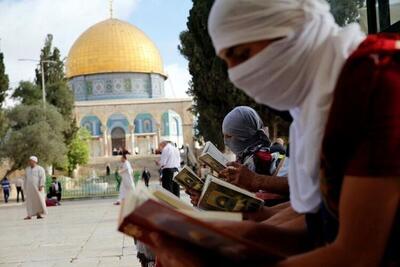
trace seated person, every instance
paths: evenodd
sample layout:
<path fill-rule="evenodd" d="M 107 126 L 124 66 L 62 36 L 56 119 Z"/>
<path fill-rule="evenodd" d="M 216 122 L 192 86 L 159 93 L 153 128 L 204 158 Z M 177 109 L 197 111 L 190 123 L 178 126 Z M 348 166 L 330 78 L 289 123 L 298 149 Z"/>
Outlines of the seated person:
<path fill-rule="evenodd" d="M 377 267 L 400 266 L 399 244 L 400 240 L 400 118 L 400 35 L 371 35 L 366 38 L 357 25 L 350 25 L 340 29 L 329 11 L 329 4 L 324 0 L 280 0 L 268 1 L 250 0 L 244 1 L 216 0 L 209 16 L 209 31 L 218 55 L 227 62 L 231 81 L 257 101 L 279 110 L 290 110 L 293 117 L 290 134 L 291 154 L 289 179 L 291 204 L 297 212 L 304 213 L 307 219 L 307 234 L 314 242 L 315 246 L 312 250 L 291 256 L 271 266 L 282 267 L 327 267 L 350 266 Z M 211 266 L 205 255 L 158 234 L 152 234 L 157 254 L 163 267 L 192 267 Z M 243 222 L 230 229 L 242 236 L 279 249 L 282 242 L 275 241 L 286 237 L 277 229 L 272 229 L 268 225 Z M 220 228 L 229 229 L 227 224 Z"/>
<path fill-rule="evenodd" d="M 62 195 L 62 190 L 61 183 L 58 181 L 56 176 L 53 176 L 52 179 L 51 186 L 50 184 L 49 190 L 47 196 L 48 199 L 55 197 L 57 198 L 57 204 L 60 205 L 60 203 Z"/>
<path fill-rule="evenodd" d="M 232 165 L 220 174 L 228 179 L 227 180 L 234 183 L 239 186 L 254 192 L 261 190 L 271 191 L 267 188 L 263 188 L 257 184 L 253 185 L 253 181 L 265 179 L 270 187 L 272 187 L 272 192 L 268 194 L 264 194 L 266 206 L 270 206 L 284 202 L 288 200 L 288 185 L 286 177 L 271 177 L 276 171 L 275 162 L 278 158 L 278 152 L 274 155 L 270 153 L 270 141 L 263 130 L 264 125 L 261 119 L 255 110 L 246 106 L 240 106 L 235 108 L 225 116 L 222 126 L 225 145 L 236 155 L 237 161 L 229 165 Z M 192 196 L 192 204 L 197 204 L 198 194 L 192 190 L 187 192 Z M 236 176 L 240 176 L 245 182 L 238 181 L 234 180 Z M 278 189 L 273 188 L 273 183 L 277 183 Z M 245 186 L 248 184 L 253 186 Z"/>

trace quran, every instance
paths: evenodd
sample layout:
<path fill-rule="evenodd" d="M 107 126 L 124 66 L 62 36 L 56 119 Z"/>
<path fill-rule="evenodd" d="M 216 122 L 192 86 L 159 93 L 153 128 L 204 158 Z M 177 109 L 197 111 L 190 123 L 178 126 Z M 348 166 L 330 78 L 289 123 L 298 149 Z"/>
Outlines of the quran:
<path fill-rule="evenodd" d="M 248 191 L 222 180 L 212 175 L 208 175 L 201 194 L 199 202 L 198 207 L 205 210 L 212 210 L 232 212 L 248 212 L 257 211 L 262 208 L 265 202 L 261 199 L 256 197 L 254 193 Z"/>
<path fill-rule="evenodd" d="M 273 247 L 262 246 L 233 233 L 214 226 L 211 222 L 202 219 L 196 218 L 162 202 L 152 199 L 148 199 L 141 203 L 132 193 L 129 197 L 133 200 L 135 205 L 122 205 L 121 210 L 122 216 L 119 231 L 133 237 L 150 246 L 155 246 L 149 234 L 155 232 L 161 235 L 175 240 L 187 244 L 188 248 L 193 248 L 202 254 L 207 255 L 207 259 L 215 259 L 217 261 L 224 257 L 224 261 L 255 263 L 261 263 L 265 264 L 283 259 L 283 255 Z"/>
<path fill-rule="evenodd" d="M 204 181 L 193 172 L 188 166 L 184 166 L 182 170 L 173 178 L 173 180 L 183 187 L 195 190 L 201 192 L 204 184 Z"/>
<path fill-rule="evenodd" d="M 220 172 L 227 167 L 227 164 L 229 161 L 224 155 L 215 145 L 208 141 L 206 143 L 201 155 L 200 154 L 199 160 L 210 167 L 210 168 L 218 173 Z"/>

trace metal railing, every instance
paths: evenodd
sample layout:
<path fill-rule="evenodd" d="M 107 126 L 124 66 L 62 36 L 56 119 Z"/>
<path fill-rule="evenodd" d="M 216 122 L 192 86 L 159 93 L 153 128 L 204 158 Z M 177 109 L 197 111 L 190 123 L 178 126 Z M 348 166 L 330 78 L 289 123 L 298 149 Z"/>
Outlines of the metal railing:
<path fill-rule="evenodd" d="M 85 178 L 80 178 L 58 177 L 57 180 L 61 183 L 62 191 L 62 198 L 65 199 L 91 198 L 102 197 L 113 197 L 118 195 L 119 186 L 120 182 L 120 176 L 113 174 L 112 175 L 106 176 L 93 177 Z M 51 177 L 48 177 L 46 184 L 46 191 L 48 191 L 51 184 Z"/>

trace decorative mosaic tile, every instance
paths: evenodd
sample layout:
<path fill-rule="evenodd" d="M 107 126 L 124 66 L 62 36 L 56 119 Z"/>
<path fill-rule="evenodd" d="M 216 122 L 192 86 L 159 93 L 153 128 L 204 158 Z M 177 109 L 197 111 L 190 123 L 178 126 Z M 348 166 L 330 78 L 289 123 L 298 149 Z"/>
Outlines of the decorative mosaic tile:
<path fill-rule="evenodd" d="M 101 80 L 96 80 L 93 82 L 94 86 L 93 95 L 103 95 L 105 92 L 105 85 L 103 81 Z"/>
<path fill-rule="evenodd" d="M 109 93 L 113 93 L 113 81 L 111 80 L 106 80 L 106 92 Z"/>

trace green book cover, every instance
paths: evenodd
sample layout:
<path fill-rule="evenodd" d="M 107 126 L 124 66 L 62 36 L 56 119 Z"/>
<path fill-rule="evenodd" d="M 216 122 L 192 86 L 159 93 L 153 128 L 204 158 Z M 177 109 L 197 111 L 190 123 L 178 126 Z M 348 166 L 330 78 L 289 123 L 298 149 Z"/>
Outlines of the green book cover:
<path fill-rule="evenodd" d="M 189 167 L 185 166 L 174 178 L 173 180 L 183 187 L 195 190 L 201 192 L 201 191 L 203 187 L 204 183 Z"/>
<path fill-rule="evenodd" d="M 198 207 L 205 210 L 211 210 L 233 212 L 247 212 L 256 211 L 260 209 L 263 205 L 263 200 L 259 199 L 252 193 L 210 175 L 209 175 L 206 182 L 199 202 Z"/>

